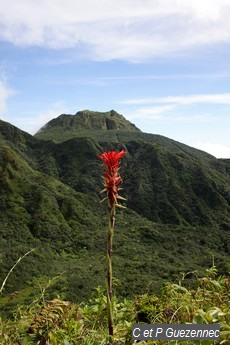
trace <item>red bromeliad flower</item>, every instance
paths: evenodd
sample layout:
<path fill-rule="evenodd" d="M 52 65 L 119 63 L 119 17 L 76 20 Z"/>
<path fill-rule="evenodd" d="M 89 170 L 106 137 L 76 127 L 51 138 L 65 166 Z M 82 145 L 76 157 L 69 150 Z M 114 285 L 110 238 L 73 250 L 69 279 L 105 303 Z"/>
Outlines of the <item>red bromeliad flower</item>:
<path fill-rule="evenodd" d="M 127 152 L 123 150 L 119 152 L 115 151 L 113 151 L 105 152 L 100 155 L 97 156 L 104 161 L 104 165 L 106 169 L 106 171 L 104 174 L 104 183 L 105 189 L 101 192 L 107 192 L 109 203 L 110 208 L 112 208 L 116 205 L 118 205 L 117 200 L 118 199 L 125 199 L 118 195 L 118 191 L 121 189 L 118 186 L 121 181 L 122 183 L 122 180 L 119 173 L 120 166 L 120 162 L 119 161 L 126 153 Z"/>

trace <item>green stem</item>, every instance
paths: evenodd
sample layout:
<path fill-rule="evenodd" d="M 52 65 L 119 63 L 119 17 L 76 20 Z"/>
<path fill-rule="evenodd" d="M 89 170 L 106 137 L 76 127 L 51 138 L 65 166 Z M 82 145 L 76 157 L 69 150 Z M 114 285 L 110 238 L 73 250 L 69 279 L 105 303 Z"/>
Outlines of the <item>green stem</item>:
<path fill-rule="evenodd" d="M 107 265 L 108 263 L 107 270 L 107 299 L 108 319 L 108 324 L 110 340 L 111 341 L 114 334 L 113 325 L 113 320 L 112 299 L 112 246 L 113 238 L 115 223 L 115 205 L 112 205 L 114 206 L 110 208 L 109 223 L 108 237 L 107 248 Z"/>
<path fill-rule="evenodd" d="M 21 257 L 17 260 L 17 261 L 12 267 L 9 271 L 4 280 L 0 288 L 0 294 L 1 294 L 8 279 L 10 275 L 15 268 L 20 262 L 23 259 L 28 255 L 36 249 L 33 249 L 31 250 L 26 253 Z"/>

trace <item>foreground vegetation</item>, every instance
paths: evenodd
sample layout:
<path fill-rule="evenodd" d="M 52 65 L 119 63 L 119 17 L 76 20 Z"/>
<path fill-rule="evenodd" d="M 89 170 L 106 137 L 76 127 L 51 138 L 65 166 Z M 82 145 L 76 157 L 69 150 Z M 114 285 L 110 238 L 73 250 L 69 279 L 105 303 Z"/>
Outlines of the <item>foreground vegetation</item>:
<path fill-rule="evenodd" d="M 145 294 L 137 297 L 132 301 L 124 299 L 122 301 L 114 298 L 113 303 L 115 322 L 115 334 L 114 345 L 133 344 L 131 337 L 132 323 L 155 323 L 180 324 L 184 323 L 205 324 L 220 324 L 221 332 L 221 339 L 218 344 L 228 344 L 230 333 L 230 309 L 229 294 L 230 284 L 229 277 L 217 276 L 216 268 L 207 269 L 204 277 L 198 278 L 196 271 L 183 276 L 179 283 L 165 283 L 159 292 L 154 295 Z M 107 315 L 106 297 L 102 288 L 97 288 L 88 303 L 76 304 L 59 299 L 47 300 L 46 296 L 50 287 L 47 286 L 33 303 L 16 308 L 10 316 L 2 316 L 0 326 L 0 344 L 5 345 L 33 345 L 104 345 L 108 344 Z M 192 276 L 197 276 L 193 287 L 187 288 L 187 281 Z M 148 341 L 149 345 L 169 343 L 165 341 Z M 186 341 L 179 344 L 200 344 L 200 341 Z M 209 341 L 202 341 L 202 344 L 217 344 L 217 342 Z M 15 296 L 8 296 L 8 300 L 13 298 Z M 148 344 L 143 341 L 138 344 Z M 172 340 L 169 344 L 176 344 Z"/>

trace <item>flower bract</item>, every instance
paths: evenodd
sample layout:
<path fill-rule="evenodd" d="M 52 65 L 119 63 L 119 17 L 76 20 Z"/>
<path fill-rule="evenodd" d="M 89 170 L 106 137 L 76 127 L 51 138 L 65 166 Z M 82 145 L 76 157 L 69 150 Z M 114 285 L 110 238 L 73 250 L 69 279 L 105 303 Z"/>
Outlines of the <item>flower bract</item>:
<path fill-rule="evenodd" d="M 125 199 L 118 195 L 119 188 L 120 190 L 119 185 L 122 181 L 122 179 L 119 173 L 120 165 L 120 160 L 126 153 L 127 152 L 123 150 L 119 152 L 115 151 L 112 151 L 104 152 L 100 155 L 98 155 L 99 158 L 103 160 L 103 166 L 104 166 L 106 170 L 103 175 L 104 185 L 105 189 L 104 190 L 102 190 L 107 192 L 107 196 L 109 203 L 110 208 L 114 207 L 115 206 L 121 206 L 117 203 L 117 199 Z"/>

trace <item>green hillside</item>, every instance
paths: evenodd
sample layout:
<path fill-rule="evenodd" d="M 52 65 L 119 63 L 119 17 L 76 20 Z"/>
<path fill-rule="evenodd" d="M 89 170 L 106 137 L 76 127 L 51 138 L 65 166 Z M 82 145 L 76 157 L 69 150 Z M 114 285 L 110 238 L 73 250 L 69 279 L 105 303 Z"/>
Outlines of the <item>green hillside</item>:
<path fill-rule="evenodd" d="M 152 292 L 158 289 L 164 279 L 173 280 L 183 271 L 206 268 L 212 265 L 213 259 L 220 273 L 227 273 L 230 267 L 230 177 L 229 160 L 219 160 L 206 153 L 164 137 L 143 133 L 115 112 L 99 113 L 86 111 L 71 115 L 62 115 L 49 123 L 34 137 L 5 122 L 0 121 L 0 261 L 1 265 L 0 281 L 2 281 L 9 270 L 21 255 L 33 248 L 36 250 L 24 259 L 23 264 L 18 265 L 8 280 L 0 303 L 8 310 L 15 303 L 33 298 L 39 288 L 47 285 L 50 278 L 61 274 L 50 290 L 51 297 L 59 296 L 74 301 L 82 301 L 90 296 L 94 287 L 104 285 L 107 218 L 106 205 L 100 203 L 99 193 L 102 188 L 101 169 L 97 154 L 107 150 L 124 148 L 128 153 L 123 160 L 121 172 L 124 181 L 122 194 L 127 200 L 125 210 L 118 210 L 113 255 L 117 294 L 129 297 L 139 293 Z M 18 291 L 17 297 L 5 306 L 5 295 Z M 108 117 L 112 122 L 105 122 Z"/>

